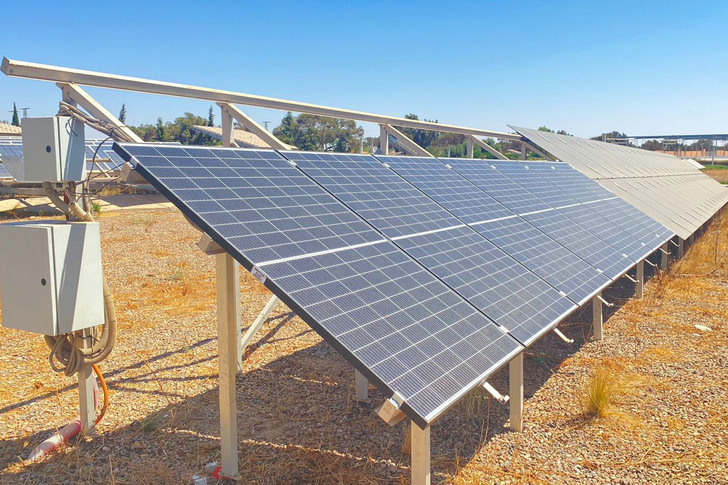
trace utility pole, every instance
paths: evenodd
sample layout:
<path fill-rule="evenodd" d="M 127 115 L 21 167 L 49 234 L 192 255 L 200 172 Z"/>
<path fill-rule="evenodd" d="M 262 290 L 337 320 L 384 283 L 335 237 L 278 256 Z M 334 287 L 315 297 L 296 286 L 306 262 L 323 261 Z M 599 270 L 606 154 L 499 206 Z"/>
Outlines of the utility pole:
<path fill-rule="evenodd" d="M 264 121 L 263 123 L 266 130 L 266 131 L 270 131 L 268 129 L 268 125 L 272 122 L 270 121 Z"/>

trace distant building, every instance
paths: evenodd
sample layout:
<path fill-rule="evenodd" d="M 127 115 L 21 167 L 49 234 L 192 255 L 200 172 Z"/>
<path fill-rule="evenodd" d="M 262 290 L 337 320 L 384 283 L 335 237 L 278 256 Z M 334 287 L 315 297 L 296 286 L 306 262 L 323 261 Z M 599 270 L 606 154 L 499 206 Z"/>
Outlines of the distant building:
<path fill-rule="evenodd" d="M 4 122 L 0 122 L 0 136 L 22 136 L 22 131 L 20 127 L 9 124 Z"/>

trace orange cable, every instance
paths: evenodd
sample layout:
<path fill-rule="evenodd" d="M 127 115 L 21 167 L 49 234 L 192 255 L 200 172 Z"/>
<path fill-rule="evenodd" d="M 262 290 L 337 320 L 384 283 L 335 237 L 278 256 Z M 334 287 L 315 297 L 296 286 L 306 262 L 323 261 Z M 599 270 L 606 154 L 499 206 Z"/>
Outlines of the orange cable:
<path fill-rule="evenodd" d="M 99 423 L 105 414 L 108 407 L 108 389 L 105 381 L 101 372 L 99 368 L 96 364 L 93 364 L 92 367 L 98 378 L 100 382 L 103 392 L 103 405 L 101 410 L 98 416 L 96 417 L 95 424 Z"/>

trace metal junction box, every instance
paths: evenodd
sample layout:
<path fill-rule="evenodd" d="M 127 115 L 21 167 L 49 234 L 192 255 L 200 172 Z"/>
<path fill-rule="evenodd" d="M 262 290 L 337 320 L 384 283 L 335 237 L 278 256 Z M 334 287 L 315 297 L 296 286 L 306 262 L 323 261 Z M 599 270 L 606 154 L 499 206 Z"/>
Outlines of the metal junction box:
<path fill-rule="evenodd" d="M 0 224 L 0 313 L 3 326 L 50 335 L 65 334 L 104 323 L 104 313 L 99 223 L 70 223 L 63 221 L 44 221 Z"/>
<path fill-rule="evenodd" d="M 45 182 L 80 181 L 86 179 L 85 146 L 84 124 L 71 117 L 62 116 L 30 118 L 22 118 L 23 158 L 23 182 Z"/>

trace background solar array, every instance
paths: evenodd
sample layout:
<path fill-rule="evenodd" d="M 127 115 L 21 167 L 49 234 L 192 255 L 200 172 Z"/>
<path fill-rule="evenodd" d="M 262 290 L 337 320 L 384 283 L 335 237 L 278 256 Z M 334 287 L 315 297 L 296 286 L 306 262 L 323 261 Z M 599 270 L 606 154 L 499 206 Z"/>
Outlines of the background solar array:
<path fill-rule="evenodd" d="M 671 155 L 641 149 L 517 127 L 512 127 L 536 146 L 570 165 L 664 226 L 682 239 L 686 239 L 728 202 L 728 190 L 691 165 Z"/>
<path fill-rule="evenodd" d="M 458 398 L 519 352 L 523 348 L 479 311 L 381 235 L 286 160 L 273 151 L 158 146 L 122 144 L 117 149 L 138 162 L 136 168 L 192 220 L 250 270 L 254 264 L 266 277 L 265 284 L 388 395 L 397 392 L 405 398 L 404 410 L 421 425 L 431 421 Z"/>

